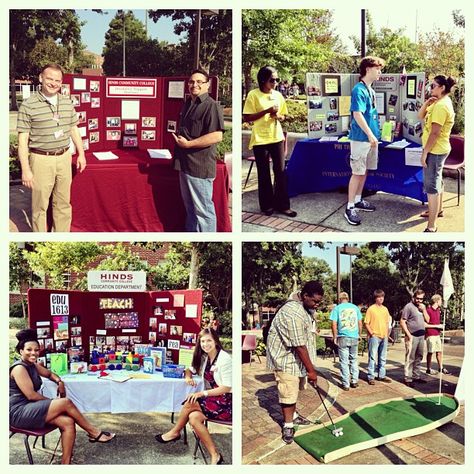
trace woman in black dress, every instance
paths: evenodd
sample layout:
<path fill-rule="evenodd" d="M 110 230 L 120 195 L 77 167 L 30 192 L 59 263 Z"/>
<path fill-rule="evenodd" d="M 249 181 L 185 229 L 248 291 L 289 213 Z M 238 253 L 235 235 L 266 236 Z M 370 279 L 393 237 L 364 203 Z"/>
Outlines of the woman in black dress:
<path fill-rule="evenodd" d="M 18 428 L 29 429 L 43 428 L 47 424 L 55 425 L 61 430 L 62 455 L 62 464 L 70 464 L 76 435 L 76 424 L 87 432 L 90 442 L 106 443 L 115 438 L 115 434 L 103 431 L 91 424 L 79 411 L 72 401 L 67 398 L 63 381 L 54 373 L 37 363 L 40 348 L 35 329 L 27 329 L 19 331 L 16 335 L 18 342 L 16 349 L 21 358 L 10 367 L 10 385 L 9 392 L 10 414 L 10 425 Z M 60 398 L 52 400 L 41 395 L 38 391 L 42 385 L 41 376 L 49 379 L 58 384 L 58 394 Z"/>
<path fill-rule="evenodd" d="M 180 439 L 181 431 L 188 421 L 211 456 L 211 464 L 223 464 L 223 458 L 217 449 L 211 436 L 205 425 L 206 419 L 219 421 L 232 422 L 232 396 L 231 392 L 232 378 L 232 363 L 230 355 L 223 350 L 217 334 L 212 328 L 205 328 L 199 333 L 193 356 L 192 368 L 186 369 L 185 382 L 192 386 L 197 386 L 192 377 L 193 374 L 201 375 L 205 382 L 205 390 L 189 394 L 184 403 L 178 419 L 173 428 L 164 434 L 155 435 L 156 440 L 161 443 L 169 443 Z"/>

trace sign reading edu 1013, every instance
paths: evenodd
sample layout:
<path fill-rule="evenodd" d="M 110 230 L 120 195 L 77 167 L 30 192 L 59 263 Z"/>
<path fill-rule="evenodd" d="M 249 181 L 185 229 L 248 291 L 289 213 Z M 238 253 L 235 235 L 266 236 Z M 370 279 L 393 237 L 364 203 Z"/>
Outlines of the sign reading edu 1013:
<path fill-rule="evenodd" d="M 69 315 L 69 294 L 50 294 L 50 310 L 52 316 L 65 316 Z"/>
<path fill-rule="evenodd" d="M 146 273 L 143 271 L 121 271 L 93 270 L 88 272 L 88 291 L 108 291 L 123 292 L 146 291 Z"/>

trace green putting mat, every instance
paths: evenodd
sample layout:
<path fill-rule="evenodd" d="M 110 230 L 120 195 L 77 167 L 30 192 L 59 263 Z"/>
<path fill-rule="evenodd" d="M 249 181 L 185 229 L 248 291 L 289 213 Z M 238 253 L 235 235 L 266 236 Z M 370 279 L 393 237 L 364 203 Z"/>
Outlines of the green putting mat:
<path fill-rule="evenodd" d="M 427 397 L 417 397 L 406 399 L 398 399 L 362 407 L 349 415 L 341 417 L 334 421 L 337 428 L 343 428 L 343 436 L 335 437 L 332 433 L 333 428 L 329 420 L 310 431 L 306 429 L 295 437 L 295 442 L 319 461 L 328 462 L 356 451 L 379 445 L 391 441 L 423 432 L 434 428 L 453 419 L 457 412 L 459 405 L 456 399 L 445 395 L 441 396 L 440 405 L 436 404 L 440 401 L 437 395 L 431 395 Z M 410 430 L 419 430 L 418 432 L 406 433 Z"/>

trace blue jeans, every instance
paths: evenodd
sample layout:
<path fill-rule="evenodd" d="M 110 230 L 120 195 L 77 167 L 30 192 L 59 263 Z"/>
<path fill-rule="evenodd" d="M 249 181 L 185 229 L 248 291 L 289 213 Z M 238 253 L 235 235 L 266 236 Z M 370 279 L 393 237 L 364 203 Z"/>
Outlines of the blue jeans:
<path fill-rule="evenodd" d="M 185 230 L 188 232 L 216 232 L 216 217 L 214 204 L 212 200 L 213 192 L 213 184 L 214 178 L 199 178 L 191 176 L 183 172 L 179 172 L 179 178 L 181 194 L 186 212 L 186 217 Z"/>
<path fill-rule="evenodd" d="M 359 377 L 358 358 L 358 338 L 342 337 L 338 337 L 338 350 L 342 382 L 343 386 L 349 387 L 350 383 L 357 383 Z"/>
<path fill-rule="evenodd" d="M 386 374 L 386 369 L 385 369 L 388 340 L 387 338 L 379 338 L 375 336 L 371 336 L 368 341 L 368 380 L 373 380 L 377 373 L 379 378 L 385 378 Z"/>

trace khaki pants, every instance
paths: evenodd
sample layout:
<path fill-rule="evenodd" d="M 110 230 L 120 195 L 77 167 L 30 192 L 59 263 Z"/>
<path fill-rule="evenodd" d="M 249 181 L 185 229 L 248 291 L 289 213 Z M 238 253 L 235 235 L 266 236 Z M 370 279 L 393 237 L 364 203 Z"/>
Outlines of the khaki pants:
<path fill-rule="evenodd" d="M 425 340 L 424 336 L 415 337 L 414 335 L 410 341 L 406 340 L 405 345 L 405 363 L 404 374 L 406 382 L 410 382 L 414 380 L 420 379 L 421 375 L 421 363 L 424 354 Z"/>
<path fill-rule="evenodd" d="M 34 180 L 34 184 L 32 192 L 32 228 L 34 232 L 47 232 L 47 225 L 46 216 L 51 196 L 52 196 L 53 224 L 53 232 L 69 232 L 71 223 L 72 214 L 70 200 L 70 191 L 72 178 L 71 159 L 71 153 L 68 151 L 63 154 L 55 156 L 49 156 L 32 153 L 30 155 L 30 164 Z"/>
<path fill-rule="evenodd" d="M 279 371 L 275 371 L 274 373 L 277 384 L 279 398 L 279 402 L 285 404 L 291 405 L 296 403 L 298 398 L 298 394 L 300 390 L 306 390 L 306 377 L 301 377 L 283 372 Z"/>

